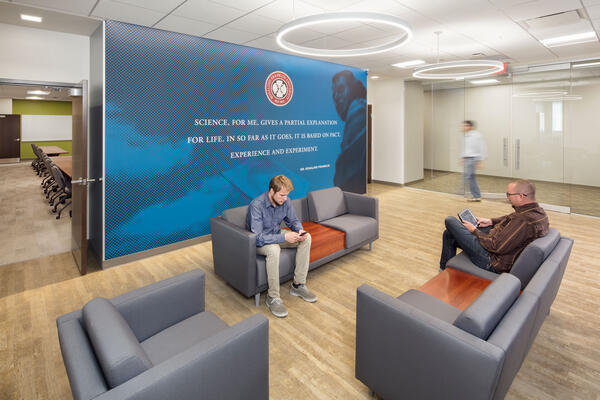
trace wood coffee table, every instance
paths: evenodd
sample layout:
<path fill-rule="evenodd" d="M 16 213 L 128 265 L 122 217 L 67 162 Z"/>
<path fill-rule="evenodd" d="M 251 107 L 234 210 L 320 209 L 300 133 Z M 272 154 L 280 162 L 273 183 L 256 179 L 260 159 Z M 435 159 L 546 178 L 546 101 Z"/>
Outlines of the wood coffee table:
<path fill-rule="evenodd" d="M 462 310 L 466 309 L 487 287 L 492 281 L 448 267 L 418 289 L 419 290 Z"/>

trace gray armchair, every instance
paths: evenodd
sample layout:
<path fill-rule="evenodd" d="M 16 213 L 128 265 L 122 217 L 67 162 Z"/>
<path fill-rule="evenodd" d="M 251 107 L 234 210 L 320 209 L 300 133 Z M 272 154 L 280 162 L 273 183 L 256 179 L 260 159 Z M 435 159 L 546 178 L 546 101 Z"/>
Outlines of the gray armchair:
<path fill-rule="evenodd" d="M 205 274 L 199 270 L 194 270 L 121 295 L 110 300 L 98 298 L 91 301 L 81 309 L 59 317 L 57 323 L 60 345 L 73 396 L 76 400 L 141 399 L 268 399 L 268 321 L 263 315 L 255 315 L 230 327 L 212 313 L 205 311 Z"/>

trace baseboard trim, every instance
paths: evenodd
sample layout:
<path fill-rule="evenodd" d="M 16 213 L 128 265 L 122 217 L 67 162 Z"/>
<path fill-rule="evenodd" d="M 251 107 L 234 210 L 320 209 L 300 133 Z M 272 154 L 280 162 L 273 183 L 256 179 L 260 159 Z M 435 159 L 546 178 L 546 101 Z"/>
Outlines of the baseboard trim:
<path fill-rule="evenodd" d="M 105 269 L 115 267 L 131 262 L 176 250 L 206 242 L 211 240 L 211 234 L 195 238 L 159 247 L 124 256 L 113 258 L 109 260 L 104 260 L 100 262 L 101 269 Z"/>

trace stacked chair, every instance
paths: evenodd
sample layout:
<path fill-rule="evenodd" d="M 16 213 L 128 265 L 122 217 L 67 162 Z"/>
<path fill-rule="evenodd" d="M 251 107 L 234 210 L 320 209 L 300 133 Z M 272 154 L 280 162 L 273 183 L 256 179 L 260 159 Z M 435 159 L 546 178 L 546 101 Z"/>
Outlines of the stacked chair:
<path fill-rule="evenodd" d="M 40 147 L 35 144 L 32 144 L 33 151 L 37 158 L 32 163 L 32 167 L 39 176 L 43 177 L 41 184 L 44 193 L 53 213 L 57 213 L 56 219 L 60 219 L 62 213 L 71 203 L 72 192 L 70 180 L 66 179 L 64 175 L 60 169 Z M 70 210 L 68 215 L 73 216 Z M 60 208 L 58 208 L 60 204 L 64 205 Z"/>

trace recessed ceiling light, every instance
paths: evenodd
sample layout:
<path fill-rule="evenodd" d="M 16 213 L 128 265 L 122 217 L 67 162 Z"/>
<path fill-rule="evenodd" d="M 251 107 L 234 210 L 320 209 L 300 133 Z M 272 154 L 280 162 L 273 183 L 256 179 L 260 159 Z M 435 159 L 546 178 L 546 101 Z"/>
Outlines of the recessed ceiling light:
<path fill-rule="evenodd" d="M 547 47 L 554 47 L 584 43 L 598 40 L 595 31 L 590 31 L 581 33 L 568 35 L 545 39 L 540 40 L 541 43 Z"/>
<path fill-rule="evenodd" d="M 482 79 L 478 80 L 473 80 L 469 81 L 470 83 L 475 84 L 487 84 L 494 83 L 498 83 L 500 82 L 496 79 Z"/>
<path fill-rule="evenodd" d="M 379 76 L 375 75 L 370 77 L 372 79 L 379 79 Z"/>
<path fill-rule="evenodd" d="M 400 63 L 392 64 L 392 66 L 400 68 L 408 68 L 419 65 L 425 64 L 425 61 L 421 60 L 412 60 L 410 61 L 402 62 Z"/>
<path fill-rule="evenodd" d="M 26 94 L 37 95 L 46 95 L 50 94 L 50 92 L 39 90 L 31 90 L 26 92 L 28 93 Z"/>
<path fill-rule="evenodd" d="M 44 98 L 37 96 L 28 96 L 24 98 L 27 98 L 25 99 L 34 100 L 41 100 Z"/>
<path fill-rule="evenodd" d="M 24 14 L 21 14 L 21 19 L 24 20 L 34 22 L 42 22 L 42 18 L 37 16 L 28 15 Z"/>
<path fill-rule="evenodd" d="M 574 68 L 582 68 L 595 66 L 599 66 L 600 64 L 600 60 L 595 60 L 593 61 L 588 61 L 576 63 L 573 63 L 572 66 Z"/>

